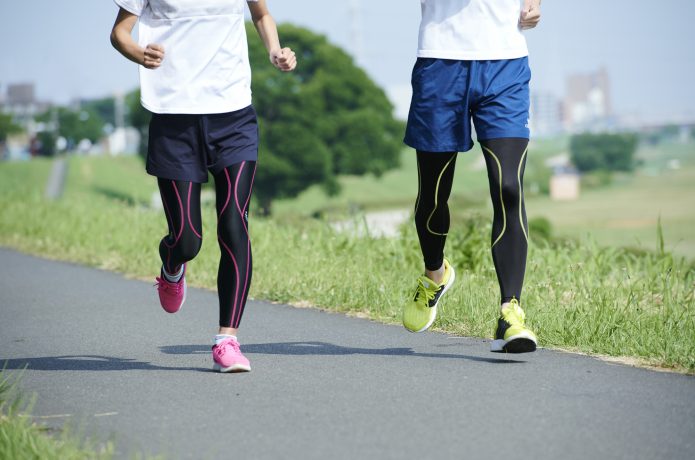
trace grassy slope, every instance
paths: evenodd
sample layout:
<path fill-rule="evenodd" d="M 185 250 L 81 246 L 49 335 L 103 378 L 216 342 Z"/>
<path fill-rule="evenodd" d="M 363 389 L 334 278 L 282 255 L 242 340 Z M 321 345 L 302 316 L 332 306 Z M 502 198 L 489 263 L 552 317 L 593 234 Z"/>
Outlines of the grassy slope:
<path fill-rule="evenodd" d="M 612 248 L 600 248 L 585 239 L 581 244 L 567 243 L 551 248 L 541 245 L 531 245 L 524 301 L 529 318 L 543 345 L 618 356 L 636 356 L 654 364 L 695 371 L 695 302 L 692 289 L 694 277 L 692 266 L 667 254 L 639 254 Z M 68 185 L 64 199 L 52 204 L 41 199 L 41 182 L 46 176 L 50 165 L 44 162 L 0 164 L 0 243 L 41 255 L 80 262 L 148 279 L 158 271 L 157 242 L 166 229 L 161 211 L 145 207 L 156 187 L 154 181 L 141 171 L 142 165 L 136 158 L 71 158 Z M 408 225 L 402 238 L 393 240 L 359 239 L 334 234 L 325 223 L 304 218 L 301 225 L 252 218 L 251 230 L 254 241 L 255 270 L 252 297 L 295 303 L 305 302 L 338 311 L 357 312 L 388 322 L 398 322 L 401 304 L 413 288 L 413 276 L 422 269 L 413 227 Z M 447 250 L 459 273 L 458 281 L 443 304 L 436 327 L 450 332 L 488 337 L 494 325 L 494 305 L 497 294 L 497 283 L 489 256 L 489 225 L 486 219 L 459 224 L 460 231 L 450 237 Z M 214 239 L 207 237 L 201 254 L 191 265 L 190 284 L 214 289 L 218 251 Z M 204 235 L 214 235 L 215 215 L 212 206 L 204 207 Z"/>
<path fill-rule="evenodd" d="M 677 254 L 695 259 L 695 205 L 695 143 L 682 145 L 674 144 L 642 149 L 637 153 L 644 164 L 634 176 L 618 176 L 612 185 L 603 188 L 583 190 L 579 200 L 572 202 L 554 202 L 543 196 L 527 196 L 528 217 L 544 217 L 550 220 L 559 235 L 573 237 L 590 236 L 603 246 L 630 246 L 653 250 L 657 243 L 657 221 L 661 218 L 667 248 Z M 403 153 L 401 167 L 386 174 L 382 178 L 366 177 L 343 177 L 340 182 L 343 188 L 340 196 L 327 198 L 319 187 L 312 187 L 294 200 L 277 201 L 276 211 L 279 216 L 294 214 L 310 215 L 317 211 L 323 211 L 330 215 L 344 215 L 355 209 L 412 208 L 417 192 L 417 182 L 415 158 L 412 150 Z M 451 203 L 452 212 L 459 217 L 469 214 L 470 209 L 491 214 L 486 175 L 478 147 L 472 151 L 459 156 Z M 531 155 L 544 158 L 567 150 L 566 139 L 535 142 L 531 147 Z M 678 158 L 682 166 L 680 170 L 668 170 L 667 161 Z M 462 223 L 454 221 L 453 228 Z"/>
<path fill-rule="evenodd" d="M 551 220 L 559 234 L 577 237 L 589 234 L 601 244 L 607 246 L 633 246 L 654 250 L 657 245 L 657 222 L 661 219 L 667 249 L 684 256 L 695 258 L 695 207 L 695 143 L 685 144 L 667 144 L 656 147 L 642 147 L 638 153 L 642 165 L 634 175 L 617 176 L 611 185 L 603 188 L 583 191 L 579 200 L 571 202 L 554 202 L 545 197 L 538 197 L 528 200 L 529 216 L 544 216 Z M 677 170 L 668 169 L 668 162 L 672 160 L 679 160 L 681 167 Z"/>

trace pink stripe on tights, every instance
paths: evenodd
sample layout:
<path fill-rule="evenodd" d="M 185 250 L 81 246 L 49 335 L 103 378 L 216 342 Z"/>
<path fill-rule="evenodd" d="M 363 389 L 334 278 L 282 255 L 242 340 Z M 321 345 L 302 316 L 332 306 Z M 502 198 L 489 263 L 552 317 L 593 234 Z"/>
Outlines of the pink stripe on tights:
<path fill-rule="evenodd" d="M 237 301 L 237 297 L 239 289 L 239 274 L 238 265 L 236 260 L 232 252 L 229 248 L 218 233 L 218 239 L 224 248 L 231 258 L 233 262 L 235 268 L 236 278 L 236 287 L 234 297 L 234 303 L 232 307 L 232 315 L 229 316 L 231 321 L 230 328 L 234 323 L 234 319 L 236 315 L 236 311 L 237 307 L 236 305 Z"/>
<path fill-rule="evenodd" d="M 230 200 L 231 190 L 231 183 L 230 179 L 229 174 L 226 168 L 225 167 L 224 171 L 226 179 L 228 186 L 228 190 L 226 199 L 225 203 L 220 211 L 217 217 L 221 216 L 226 209 Z"/>
<path fill-rule="evenodd" d="M 221 237 L 218 231 L 218 239 L 229 255 L 232 259 L 235 269 L 236 276 L 235 279 L 236 283 L 236 287 L 234 293 L 233 303 L 232 308 L 232 313 L 230 317 L 233 325 L 236 314 L 237 306 L 237 299 L 239 291 L 239 271 L 237 262 L 232 252 L 226 244 Z M 222 218 L 222 215 L 226 208 L 229 202 L 232 188 L 231 184 L 231 180 L 228 173 L 227 168 L 224 169 L 227 183 L 227 188 L 228 192 L 225 204 L 219 214 L 218 220 Z"/>
<path fill-rule="evenodd" d="M 198 238 L 202 239 L 202 238 L 201 234 L 197 232 L 192 223 L 191 220 L 190 204 L 192 187 L 192 182 L 189 182 L 189 187 L 187 200 L 187 204 L 188 222 L 191 229 Z"/>
<path fill-rule="evenodd" d="M 247 292 L 247 288 L 249 287 L 249 283 L 251 251 L 250 238 L 247 224 L 244 218 L 244 212 L 246 212 L 250 199 L 254 181 L 255 177 L 256 167 L 254 169 L 248 193 L 247 199 L 244 205 L 243 210 L 240 211 L 240 216 L 246 232 L 247 240 L 247 259 L 244 285 L 239 302 L 243 302 Z M 238 204 L 238 196 L 235 195 L 237 202 Z"/>

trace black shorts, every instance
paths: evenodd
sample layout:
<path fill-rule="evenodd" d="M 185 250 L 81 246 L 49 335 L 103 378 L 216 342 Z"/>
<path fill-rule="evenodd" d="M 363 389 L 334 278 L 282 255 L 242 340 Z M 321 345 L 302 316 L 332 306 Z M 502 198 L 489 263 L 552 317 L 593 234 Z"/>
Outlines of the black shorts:
<path fill-rule="evenodd" d="M 224 168 L 243 161 L 258 161 L 258 128 L 256 114 L 252 104 L 245 108 L 234 112 L 215 114 L 153 114 L 149 126 L 149 139 L 146 169 L 148 173 L 159 178 L 203 183 L 208 181 L 208 170 L 214 174 L 221 172 Z"/>

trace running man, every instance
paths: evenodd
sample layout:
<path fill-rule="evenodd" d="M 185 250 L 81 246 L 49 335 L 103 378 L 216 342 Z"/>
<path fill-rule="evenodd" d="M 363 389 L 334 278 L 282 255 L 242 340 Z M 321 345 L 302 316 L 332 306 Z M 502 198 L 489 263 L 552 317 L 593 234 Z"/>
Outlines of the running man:
<path fill-rule="evenodd" d="M 186 264 L 198 254 L 202 243 L 200 195 L 202 183 L 208 181 L 208 171 L 214 176 L 218 219 L 217 236 L 221 254 L 218 274 L 219 328 L 212 351 L 214 369 L 223 372 L 250 371 L 250 363 L 242 353 L 236 336 L 243 315 L 252 275 L 251 247 L 248 230 L 248 207 L 252 191 L 258 153 L 258 131 L 256 115 L 251 102 L 251 76 L 244 20 L 244 0 L 114 0 L 120 8 L 111 35 L 112 44 L 125 57 L 140 65 L 141 103 L 151 114 L 146 171 L 157 178 L 169 232 L 160 242 L 161 274 L 156 279 L 161 306 L 168 313 L 176 313 L 184 303 L 186 295 Z M 276 25 L 266 6 L 266 0 L 248 0 L 248 6 L 253 22 L 268 52 L 271 63 L 281 71 L 291 71 L 297 66 L 294 51 L 280 46 Z M 132 30 L 139 20 L 139 44 L 132 37 Z"/>
<path fill-rule="evenodd" d="M 455 271 L 443 254 L 449 227 L 449 212 L 447 203 L 451 190 L 457 153 L 472 150 L 471 118 L 485 158 L 494 212 L 492 234 L 492 254 L 501 292 L 501 311 L 491 348 L 495 352 L 530 352 L 536 349 L 537 340 L 533 332 L 525 327 L 525 316 L 520 303 L 527 254 L 528 232 L 523 193 L 523 179 L 529 139 L 529 83 L 531 76 L 526 42 L 522 30 L 535 27 L 540 19 L 540 0 L 421 0 L 422 18 L 420 27 L 418 57 L 412 76 L 413 94 L 404 143 L 417 150 L 419 189 L 415 209 L 415 221 L 426 271 L 418 280 L 415 294 L 403 309 L 403 324 L 411 332 L 423 332 L 435 321 L 438 302 L 455 281 Z"/>

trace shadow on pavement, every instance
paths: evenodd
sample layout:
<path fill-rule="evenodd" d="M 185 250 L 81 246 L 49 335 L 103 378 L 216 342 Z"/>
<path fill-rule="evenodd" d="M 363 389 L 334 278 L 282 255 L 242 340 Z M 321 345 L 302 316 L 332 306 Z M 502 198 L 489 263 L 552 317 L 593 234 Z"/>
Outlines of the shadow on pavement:
<path fill-rule="evenodd" d="M 209 372 L 210 368 L 176 367 L 159 366 L 137 360 L 103 356 L 97 355 L 67 355 L 65 356 L 44 357 L 32 358 L 0 359 L 0 369 L 3 365 L 5 369 L 21 369 L 51 371 L 112 371 L 135 370 L 164 370 L 187 371 L 204 371 Z"/>
<path fill-rule="evenodd" d="M 347 347 L 316 341 L 307 342 L 290 342 L 255 344 L 242 344 L 242 352 L 252 354 L 295 355 L 355 355 L 403 356 L 431 358 L 460 359 L 497 364 L 504 364 L 525 363 L 526 361 L 485 357 L 457 354 L 435 353 L 418 353 L 409 348 L 384 348 L 380 349 Z M 166 354 L 197 354 L 210 352 L 210 346 L 192 345 L 160 346 L 161 351 Z"/>

